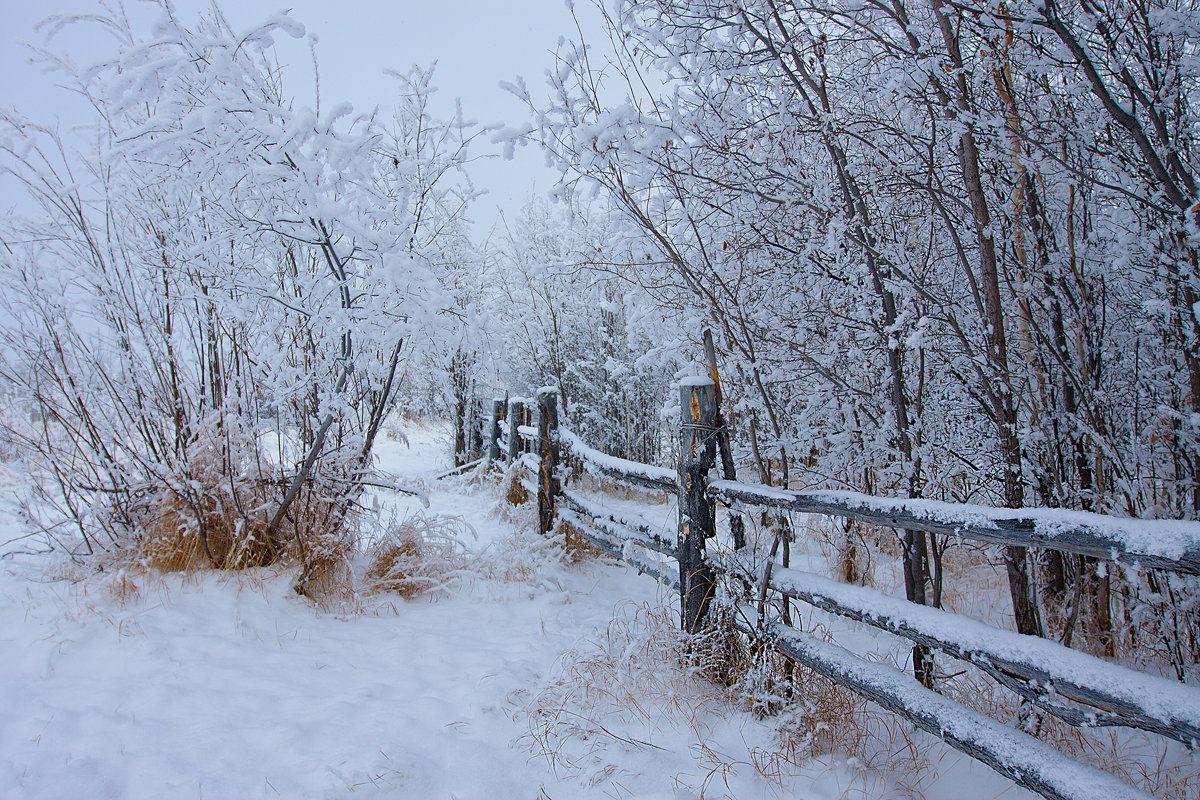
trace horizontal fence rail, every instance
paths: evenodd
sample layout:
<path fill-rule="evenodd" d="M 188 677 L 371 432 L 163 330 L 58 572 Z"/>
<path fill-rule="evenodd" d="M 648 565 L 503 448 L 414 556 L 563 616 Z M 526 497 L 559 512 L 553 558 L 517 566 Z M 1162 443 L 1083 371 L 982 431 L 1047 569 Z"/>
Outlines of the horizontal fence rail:
<path fill-rule="evenodd" d="M 563 488 L 560 495 L 567 505 L 577 512 L 583 514 L 592 519 L 594 525 L 610 534 L 650 550 L 675 558 L 677 553 L 677 543 L 666 539 L 659 535 L 652 525 L 639 517 L 617 513 L 604 507 L 571 490 Z"/>
<path fill-rule="evenodd" d="M 1051 641 L 997 629 L 971 618 L 932 607 L 908 603 L 898 604 L 897 599 L 873 589 L 840 583 L 818 575 L 776 566 L 771 576 L 771 588 L 810 605 L 939 650 L 952 657 L 975 665 L 1003 684 L 1045 710 L 1078 727 L 1124 726 L 1138 728 L 1168 737 L 1194 748 L 1200 745 L 1200 693 L 1174 682 L 1115 665 Z M 1063 699 L 1081 704 L 1084 708 L 1063 705 Z"/>
<path fill-rule="evenodd" d="M 888 665 L 869 661 L 835 644 L 823 641 L 775 620 L 766 627 L 769 643 L 778 651 L 908 720 L 915 725 L 1019 784 L 1053 800 L 1145 800 L 1151 797 L 1109 774 L 1071 759 L 1036 738 L 1016 730 L 926 688 L 913 678 Z"/>
<path fill-rule="evenodd" d="M 1135 568 L 1161 569 L 1189 575 L 1200 575 L 1200 522 L 1124 519 L 1089 513 L 1046 508 L 1003 509 L 935 501 L 877 497 L 851 492 L 823 491 L 792 491 L 720 480 L 709 482 L 708 491 L 715 498 L 732 505 L 845 517 L 869 524 L 962 537 L 997 544 L 1050 549 L 1112 561 Z"/>
<path fill-rule="evenodd" d="M 567 429 L 559 428 L 560 441 L 569 449 L 571 454 L 580 460 L 586 470 L 600 476 L 620 481 L 636 487 L 674 494 L 677 490 L 676 471 L 610 456 L 587 445 L 579 436 Z"/>
<path fill-rule="evenodd" d="M 863 624 L 972 665 L 1032 705 L 1076 727 L 1122 726 L 1156 734 L 1200 749 L 1200 690 L 1105 661 L 1049 640 L 1001 630 L 974 619 L 774 563 L 741 549 L 706 552 L 705 541 L 715 535 L 717 502 L 737 511 L 755 510 L 843 517 L 882 527 L 927 532 L 990 544 L 1050 549 L 1114 562 L 1129 570 L 1155 569 L 1200 576 L 1200 523 L 1124 519 L 1057 509 L 1006 509 L 830 491 L 796 491 L 708 478 L 715 465 L 716 439 L 724 425 L 714 403 L 715 387 L 708 379 L 692 379 L 681 386 L 680 465 L 674 470 L 606 455 L 558 423 L 556 391 L 540 389 L 536 400 L 513 399 L 506 408 L 494 402 L 492 419 L 480 421 L 492 434 L 489 457 L 509 460 L 525 474 L 521 485 L 538 496 L 540 526 L 547 534 L 555 520 L 602 551 L 680 592 L 682 626 L 691 633 L 700 629 L 716 587 L 714 574 L 723 574 L 749 598 L 750 582 L 757 584 L 758 606 L 733 597 L 741 616 L 733 623 L 743 634 L 893 712 L 1028 789 L 1055 800 L 1120 800 L 1149 797 L 1110 774 L 1075 761 L 1038 739 L 947 698 L 890 664 L 873 661 L 785 624 L 779 616 L 759 614 L 769 593 Z M 594 476 L 679 500 L 679 526 L 673 541 L 637 514 L 616 510 L 568 486 L 559 459 L 565 459 Z M 731 538 L 741 547 L 740 515 L 731 515 Z M 661 555 L 678 563 L 678 577 L 662 567 Z"/>
<path fill-rule="evenodd" d="M 662 568 L 660 564 L 627 546 L 632 540 L 624 537 L 620 534 L 596 525 L 594 520 L 571 509 L 560 512 L 560 517 L 574 532 L 611 556 L 631 566 L 641 574 L 647 574 L 670 588 L 678 590 L 679 586 L 678 579 Z"/>

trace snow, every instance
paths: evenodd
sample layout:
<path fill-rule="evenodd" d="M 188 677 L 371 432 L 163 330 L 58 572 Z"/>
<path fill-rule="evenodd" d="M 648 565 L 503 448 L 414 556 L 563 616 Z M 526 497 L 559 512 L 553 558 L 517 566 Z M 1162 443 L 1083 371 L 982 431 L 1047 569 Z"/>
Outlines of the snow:
<path fill-rule="evenodd" d="M 674 635 L 677 598 L 653 580 L 605 559 L 565 564 L 533 529 L 533 513 L 500 505 L 494 482 L 481 481 L 479 473 L 435 481 L 446 465 L 448 436 L 442 429 L 409 430 L 410 445 L 380 438 L 382 467 L 429 497 L 429 514 L 456 514 L 476 532 L 480 564 L 493 564 L 435 598 L 360 597 L 353 607 L 322 611 L 290 590 L 294 575 L 283 569 L 193 575 L 89 572 L 33 550 L 14 513 L 21 475 L 0 469 L 0 478 L 13 488 L 0 510 L 0 663 L 0 798 L 199 798 L 344 797 L 576 798 L 603 796 L 638 799 L 891 797 L 897 792 L 890 780 L 829 755 L 789 763 L 770 760 L 778 746 L 772 720 L 758 721 L 725 691 L 683 673 L 678 654 L 655 644 Z M 974 796 L 1026 797 L 1000 777 L 929 739 L 939 778 L 921 788 L 929 800 Z M 382 490 L 370 501 L 402 515 L 422 512 L 419 500 Z M 646 526 L 669 537 L 674 516 L 668 504 L 641 507 Z M 632 501 L 616 501 L 614 515 L 632 521 Z M 501 577 L 505 563 L 515 564 L 514 575 Z"/>
<path fill-rule="evenodd" d="M 0 781 L 27 797 L 106 796 L 111 797 L 265 797 L 355 792 L 371 797 L 398 790 L 432 797 L 492 792 L 515 797 L 539 775 L 509 754 L 510 722 L 495 702 L 551 667 L 553 644 L 563 644 L 560 614 L 568 595 L 548 596 L 502 605 L 454 602 L 432 604 L 394 618 L 317 617 L 288 594 L 287 581 L 264 579 L 260 588 L 209 577 L 198 580 L 165 579 L 147 588 L 152 601 L 122 609 L 78 586 L 55 586 L 33 595 L 24 626 L 39 629 L 44 638 L 30 644 L 20 633 L 6 636 L 5 651 L 21 654 L 5 663 L 6 708 Z M 542 618 L 559 622 L 559 639 L 543 644 Z M 496 775 L 484 766 L 514 761 Z"/>
<path fill-rule="evenodd" d="M 561 654 L 609 622 L 618 603 L 653 601 L 659 594 L 654 582 L 613 566 L 566 567 L 546 562 L 533 582 L 480 581 L 447 598 L 381 602 L 361 613 L 322 613 L 290 590 L 292 575 L 270 570 L 238 574 L 125 576 L 137 586 L 136 597 L 121 602 L 119 576 L 102 575 L 54 579 L 48 558 L 23 555 L 0 563 L 0 683 L 6 703 L 0 718 L 0 796 L 36 798 L 91 797 L 151 798 L 364 797 L 532 797 L 542 785 L 556 798 L 588 795 L 570 780 L 556 778 L 545 762 L 513 743 L 528 731 L 506 698 L 550 678 Z M 495 546 L 512 533 L 511 525 L 488 514 L 493 497 L 468 497 L 439 484 L 429 491 L 434 512 L 461 514 L 479 533 L 478 547 Z M 413 452 L 394 442 L 382 442 L 386 466 L 411 483 L 442 468 L 439 436 L 413 435 Z M 415 512 L 417 501 L 392 500 L 402 512 Z M 16 533 L 16 523 L 8 516 L 5 531 Z"/>
<path fill-rule="evenodd" d="M 594 716 L 623 740 L 583 741 L 567 735 L 558 742 L 574 766 L 552 761 L 538 749 L 534 716 L 548 691 L 561 691 L 568 666 L 612 630 L 619 608 L 673 608 L 673 599 L 652 580 L 603 560 L 568 566 L 549 556 L 544 539 L 514 532 L 520 521 L 495 513 L 496 491 L 469 477 L 435 482 L 448 459 L 443 431 L 410 431 L 411 450 L 393 439 L 379 441 L 383 466 L 403 483 L 426 488 L 433 513 L 458 514 L 478 533 L 477 550 L 532 566 L 528 575 L 511 581 L 481 575 L 445 597 L 410 600 L 361 598 L 359 608 L 325 613 L 291 591 L 292 574 L 279 570 L 182 575 L 92 573 L 34 553 L 16 518 L 15 499 L 0 507 L 0 538 L 7 556 L 0 561 L 0 678 L 0 798 L 168 798 L 381 797 L 396 798 L 593 797 L 600 793 L 647 799 L 696 797 L 714 767 L 695 760 L 701 740 L 722 753 L 771 746 L 770 728 L 731 708 L 698 720 L 664 709 L 631 719 L 615 700 L 594 710 L 571 705 L 571 712 Z M 730 765 L 726 769 L 733 797 L 788 796 L 749 767 Z M 419 501 L 381 491 L 378 500 L 402 514 L 419 512 Z"/>

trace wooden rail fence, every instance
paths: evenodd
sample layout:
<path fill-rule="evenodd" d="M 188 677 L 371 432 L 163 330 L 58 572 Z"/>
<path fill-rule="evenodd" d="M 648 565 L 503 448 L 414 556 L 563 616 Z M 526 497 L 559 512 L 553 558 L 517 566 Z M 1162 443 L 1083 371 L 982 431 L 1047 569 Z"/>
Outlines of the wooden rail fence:
<path fill-rule="evenodd" d="M 743 586 L 753 581 L 756 597 L 731 596 L 742 633 L 869 699 L 1043 797 L 1070 800 L 1147 798 L 1143 793 L 1111 775 L 1071 759 L 1036 738 L 953 701 L 892 666 L 871 661 L 788 625 L 765 601 L 772 592 L 889 633 L 972 665 L 1040 710 L 1079 727 L 1120 726 L 1139 729 L 1178 741 L 1193 750 L 1200 746 L 1200 690 L 1114 664 L 1047 640 L 998 629 L 970 618 L 773 563 L 773 555 L 747 564 L 745 550 L 706 547 L 717 534 L 717 503 L 731 508 L 731 524 L 743 511 L 796 512 L 849 518 L 873 525 L 937 533 L 985 543 L 1049 549 L 1109 560 L 1131 570 L 1151 568 L 1200 576 L 1200 523 L 1132 520 L 1047 509 L 1013 510 L 827 491 L 794 491 L 709 478 L 717 457 L 721 421 L 716 381 L 704 376 L 681 383 L 680 460 L 675 470 L 626 460 L 600 453 L 559 423 L 557 390 L 544 387 L 535 398 L 495 399 L 488 419 L 478 419 L 477 431 L 488 433 L 485 461 L 520 463 L 537 482 L 525 485 L 537 495 L 539 530 L 549 535 L 559 521 L 605 552 L 679 592 L 681 625 L 689 634 L 703 631 L 721 574 L 734 575 Z M 678 497 L 678 525 L 674 540 L 662 537 L 653 525 L 632 514 L 615 511 L 565 485 L 561 463 L 568 457 L 593 474 L 644 490 Z M 652 553 L 676 560 L 679 570 L 665 570 Z M 731 532 L 739 549 L 745 539 L 740 528 Z"/>

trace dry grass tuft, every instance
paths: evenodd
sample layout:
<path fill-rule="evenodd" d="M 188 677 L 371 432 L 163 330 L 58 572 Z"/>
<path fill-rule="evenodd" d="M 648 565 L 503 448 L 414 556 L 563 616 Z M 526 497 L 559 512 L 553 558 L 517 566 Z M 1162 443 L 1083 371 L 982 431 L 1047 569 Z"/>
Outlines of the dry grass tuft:
<path fill-rule="evenodd" d="M 187 451 L 188 474 L 173 485 L 146 490 L 129 509 L 109 509 L 112 517 L 123 520 L 121 527 L 128 531 L 116 550 L 99 557 L 119 567 L 129 566 L 163 572 L 191 572 L 210 569 L 239 571 L 276 565 L 299 565 L 300 571 L 294 585 L 295 591 L 324 607 L 337 600 L 355 596 L 350 559 L 357 546 L 358 532 L 335 498 L 337 491 L 313 482 L 303 487 L 273 534 L 266 530 L 280 493 L 278 481 L 249 438 L 230 435 L 219 440 L 194 442 Z"/>
<path fill-rule="evenodd" d="M 869 786 L 885 786 L 888 797 L 921 797 L 922 788 L 934 777 L 930 754 L 938 749 L 939 743 L 899 717 L 876 706 L 850 690 L 766 647 L 747 645 L 747 668 L 735 689 L 745 707 L 759 719 L 772 721 L 773 746 L 751 748 L 750 761 L 762 776 L 779 784 L 786 775 L 796 775 L 819 764 L 849 768 L 856 782 Z M 809 632 L 830 639 L 828 632 L 819 627 Z"/>
<path fill-rule="evenodd" d="M 745 636 L 735 628 L 735 610 L 727 603 L 715 602 L 710 607 L 709 616 L 711 623 L 701 634 L 691 637 L 687 646 L 693 664 L 706 679 L 720 686 L 729 688 L 739 686 L 753 668 L 755 655 L 753 649 Z"/>
<path fill-rule="evenodd" d="M 769 649 L 763 649 L 756 654 L 755 663 L 737 687 L 750 710 L 760 719 L 773 717 L 779 752 L 774 758 L 793 764 L 817 756 L 836 752 L 859 758 L 866 753 L 867 726 L 862 724 L 867 702 L 850 690 L 843 687 Z"/>
<path fill-rule="evenodd" d="M 690 725 L 698 742 L 705 740 L 702 719 L 709 714 L 727 714 L 732 708 L 728 693 L 718 691 L 702 676 L 700 668 L 689 668 L 686 656 L 686 638 L 675 629 L 675 614 L 665 607 L 629 604 L 619 607 L 609 625 L 584 648 L 564 653 L 557 679 L 537 691 L 516 692 L 508 698 L 516 707 L 516 718 L 525 717 L 529 732 L 520 741 L 534 753 L 546 758 L 556 771 L 577 774 L 589 787 L 620 786 L 624 774 L 621 768 L 609 761 L 604 749 L 655 751 L 666 749 L 654 741 L 665 726 Z M 677 741 L 663 741 L 663 745 L 677 746 Z"/>
<path fill-rule="evenodd" d="M 531 531 L 535 524 L 531 517 L 528 525 L 518 527 L 512 535 L 493 542 L 479 556 L 477 563 L 477 573 L 481 578 L 501 584 L 519 584 L 549 591 L 563 591 L 556 574 L 563 564 L 564 556 L 561 546 L 550 538 Z"/>
<path fill-rule="evenodd" d="M 270 565 L 283 557 L 286 546 L 282 536 L 272 537 L 266 534 L 269 500 L 274 488 L 267 477 L 250 465 L 261 464 L 252 441 L 231 436 L 227 439 L 196 441 L 188 449 L 186 479 L 150 492 L 130 511 L 129 520 L 134 533 L 130 555 L 143 566 L 163 571 L 184 571 L 209 567 L 220 569 L 245 569 Z"/>
<path fill-rule="evenodd" d="M 560 521 L 551 537 L 553 541 L 561 542 L 566 563 L 574 565 L 586 561 L 608 558 L 608 554 L 593 544 L 569 525 L 564 522 Z"/>
<path fill-rule="evenodd" d="M 371 550 L 369 564 L 364 577 L 364 589 L 376 593 L 385 592 L 397 594 L 407 599 L 447 589 L 456 580 L 468 573 L 470 551 L 465 542 L 466 536 L 475 537 L 475 531 L 460 517 L 416 515 L 392 524 Z"/>
<path fill-rule="evenodd" d="M 141 591 L 139 586 L 129 575 L 126 569 L 120 569 L 112 578 L 105 583 L 105 588 L 109 598 L 120 607 L 125 607 L 135 603 L 141 598 Z"/>
<path fill-rule="evenodd" d="M 162 490 L 148 505 L 147 514 L 136 532 L 135 556 L 144 566 L 167 572 L 212 567 L 220 569 L 242 569 L 270 565 L 279 559 L 283 548 L 282 544 L 266 535 L 265 522 L 243 518 L 236 510 L 238 504 L 254 491 L 248 487 L 235 487 L 232 491 L 221 485 L 207 487 L 199 492 L 197 500 L 189 502 L 170 489 Z"/>
<path fill-rule="evenodd" d="M 304 537 L 304 550 L 300 555 L 302 569 L 293 586 L 296 593 L 308 598 L 326 610 L 339 603 L 352 599 L 355 595 L 354 577 L 350 558 L 355 548 L 357 537 L 344 528 Z"/>
<path fill-rule="evenodd" d="M 516 465 L 510 465 L 506 470 L 502 480 L 504 501 L 510 506 L 519 507 L 531 502 L 531 495 L 520 480 L 525 472 L 524 468 Z"/>

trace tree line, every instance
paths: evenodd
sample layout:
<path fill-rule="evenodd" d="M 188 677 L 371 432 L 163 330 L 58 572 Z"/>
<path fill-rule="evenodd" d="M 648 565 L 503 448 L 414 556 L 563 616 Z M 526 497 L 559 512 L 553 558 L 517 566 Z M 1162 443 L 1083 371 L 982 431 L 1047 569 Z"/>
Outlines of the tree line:
<path fill-rule="evenodd" d="M 763 483 L 841 486 L 872 493 L 1021 506 L 1062 507 L 1128 516 L 1196 519 L 1200 505 L 1200 324 L 1195 131 L 1197 8 L 1189 0 L 953 3 L 941 1 L 624 0 L 604 7 L 606 42 L 565 42 L 545 91 L 514 85 L 533 115 L 531 125 L 507 134 L 537 140 L 564 172 L 559 194 L 578 203 L 598 194 L 610 208 L 626 251 L 619 267 L 595 257 L 580 274 L 624 282 L 654 307 L 678 314 L 673 332 L 698 344 L 698 319 L 720 332 L 738 438 Z M 1193 583 L 1152 573 L 1142 579 L 1114 574 L 1097 561 L 1008 548 L 1003 557 L 1019 631 L 1069 640 L 1083 632 L 1093 648 L 1111 655 L 1146 623 L 1181 680 L 1192 676 L 1200 651 Z M 906 589 L 915 602 L 936 602 L 942 544 L 908 531 L 903 538 Z"/>

